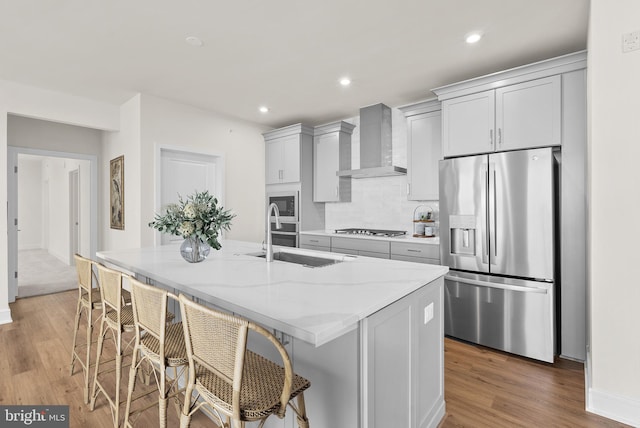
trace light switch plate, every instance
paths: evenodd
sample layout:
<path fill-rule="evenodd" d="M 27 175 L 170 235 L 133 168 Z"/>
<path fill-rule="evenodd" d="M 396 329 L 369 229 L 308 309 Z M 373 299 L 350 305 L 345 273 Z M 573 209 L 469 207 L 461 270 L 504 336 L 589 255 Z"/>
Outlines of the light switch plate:
<path fill-rule="evenodd" d="M 640 49 L 640 30 L 635 32 L 627 33 L 623 34 L 622 49 L 623 53 L 634 51 Z"/>
<path fill-rule="evenodd" d="M 424 322 L 425 326 L 432 318 L 433 320 L 434 312 L 434 306 L 433 302 L 432 302 L 424 308 Z"/>

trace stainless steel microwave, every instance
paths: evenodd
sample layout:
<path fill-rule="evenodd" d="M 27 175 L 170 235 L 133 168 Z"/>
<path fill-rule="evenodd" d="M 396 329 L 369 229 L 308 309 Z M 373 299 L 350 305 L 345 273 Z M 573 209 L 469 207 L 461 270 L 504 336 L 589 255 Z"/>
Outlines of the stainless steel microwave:
<path fill-rule="evenodd" d="M 299 222 L 299 216 L 298 191 L 292 191 L 290 192 L 273 192 L 267 194 L 267 205 L 275 203 L 279 211 L 280 220 L 286 222 Z M 271 215 L 271 220 L 275 221 L 275 216 Z"/>

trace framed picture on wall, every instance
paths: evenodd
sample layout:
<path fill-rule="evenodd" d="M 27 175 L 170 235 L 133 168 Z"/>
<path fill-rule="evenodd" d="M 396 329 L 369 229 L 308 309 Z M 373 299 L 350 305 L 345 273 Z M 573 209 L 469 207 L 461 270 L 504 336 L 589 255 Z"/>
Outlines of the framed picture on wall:
<path fill-rule="evenodd" d="M 110 228 L 115 229 L 124 230 L 124 156 L 122 155 L 110 161 Z"/>

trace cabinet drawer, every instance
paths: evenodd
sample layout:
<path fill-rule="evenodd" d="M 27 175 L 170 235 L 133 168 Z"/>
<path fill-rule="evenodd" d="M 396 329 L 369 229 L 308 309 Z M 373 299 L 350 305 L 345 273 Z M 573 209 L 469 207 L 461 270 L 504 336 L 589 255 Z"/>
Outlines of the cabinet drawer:
<path fill-rule="evenodd" d="M 307 235 L 301 234 L 299 238 L 300 246 L 306 245 L 310 246 L 319 247 L 317 246 L 323 247 L 327 247 L 327 252 L 331 246 L 331 237 L 327 236 Z"/>
<path fill-rule="evenodd" d="M 421 263 L 427 264 L 440 265 L 440 261 L 439 259 L 435 259 L 423 257 L 415 257 L 402 255 L 392 254 L 391 257 L 392 260 L 406 261 L 410 262 Z"/>
<path fill-rule="evenodd" d="M 379 241 L 367 239 L 353 239 L 338 237 L 331 237 L 331 247 L 333 252 L 337 249 L 355 250 L 364 252 L 383 253 L 389 255 L 390 247 L 390 243 L 387 241 Z"/>
<path fill-rule="evenodd" d="M 425 258 L 435 259 L 440 260 L 440 252 L 439 245 L 423 244 L 411 243 L 391 242 L 391 255 L 405 256 Z"/>

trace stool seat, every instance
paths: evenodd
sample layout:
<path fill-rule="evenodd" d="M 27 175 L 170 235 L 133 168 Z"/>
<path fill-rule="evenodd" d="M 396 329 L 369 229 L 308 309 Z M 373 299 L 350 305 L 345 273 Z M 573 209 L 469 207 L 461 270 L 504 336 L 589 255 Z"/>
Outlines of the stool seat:
<path fill-rule="evenodd" d="M 284 368 L 253 352 L 246 351 L 240 396 L 240 408 L 241 418 L 245 420 L 259 420 L 276 412 L 280 406 L 282 387 L 285 377 L 285 372 Z M 200 367 L 196 375 L 196 383 L 205 389 L 197 389 L 203 395 L 210 401 L 230 413 L 232 412 L 233 386 L 213 372 Z M 290 399 L 294 398 L 310 386 L 310 381 L 294 373 L 291 388 Z"/>
<path fill-rule="evenodd" d="M 167 326 L 165 334 L 164 356 L 169 366 L 176 366 L 187 365 L 188 361 L 186 353 L 183 328 L 182 323 L 175 323 Z M 157 338 L 151 335 L 146 335 L 141 338 L 140 343 L 141 348 L 145 354 L 149 354 L 153 358 L 159 359 L 160 351 L 160 344 Z"/>

